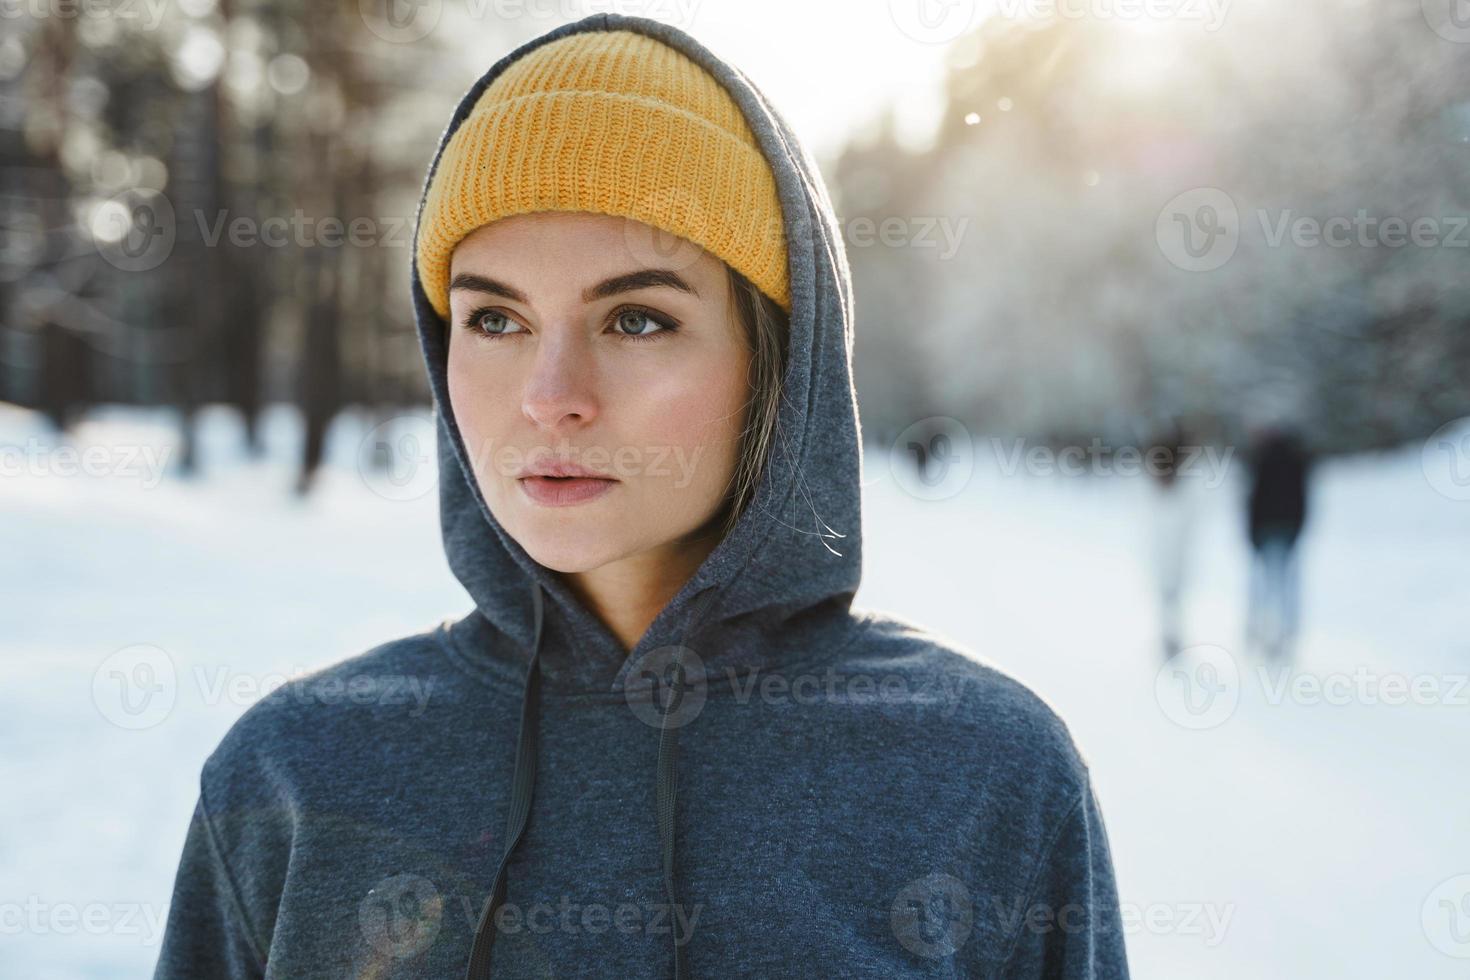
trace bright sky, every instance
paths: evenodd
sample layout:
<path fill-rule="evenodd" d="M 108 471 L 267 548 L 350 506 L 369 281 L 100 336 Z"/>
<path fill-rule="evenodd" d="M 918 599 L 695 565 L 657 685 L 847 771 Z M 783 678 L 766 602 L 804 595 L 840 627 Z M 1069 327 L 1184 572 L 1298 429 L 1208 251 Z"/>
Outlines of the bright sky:
<path fill-rule="evenodd" d="M 899 107 L 894 118 L 899 139 L 913 148 L 925 146 L 938 126 L 947 53 L 955 40 L 975 30 L 989 16 L 1025 19 L 1092 14 L 1120 26 L 1117 81 L 1146 91 L 1158 84 L 1179 52 L 1171 50 L 1165 24 L 1184 29 L 1218 30 L 1233 0 L 983 0 L 439 0 L 445 4 L 490 5 L 502 18 L 516 20 L 517 32 L 529 39 L 558 25 L 595 12 L 613 12 L 646 17 L 679 26 L 749 76 L 776 103 L 814 153 L 824 161 L 889 102 Z"/>
<path fill-rule="evenodd" d="M 946 41 L 978 22 L 977 0 L 851 0 L 842 3 L 813 0 L 442 0 L 446 12 L 440 27 L 446 37 L 455 37 L 454 16 L 487 3 L 517 21 L 515 34 L 528 39 L 590 13 L 613 12 L 644 16 L 680 27 L 750 77 L 788 118 L 799 136 L 820 159 L 832 154 L 864 123 L 876 117 L 885 102 L 903 106 L 896 119 L 900 138 L 917 145 L 926 141 L 937 125 Z M 477 51 L 464 49 L 477 74 L 509 50 Z M 473 37 L 473 18 L 464 22 L 465 37 Z M 926 20 L 914 20 L 921 12 L 930 15 Z"/>
<path fill-rule="evenodd" d="M 965 23 L 974 23 L 974 0 L 851 0 L 839 4 L 806 0 L 665 0 L 656 7 L 670 11 L 689 10 L 693 18 L 681 23 L 675 16 L 655 16 L 678 24 L 748 76 L 764 90 L 818 157 L 835 152 L 854 130 L 876 116 L 885 102 L 902 106 L 896 116 L 901 138 L 921 144 L 935 130 L 938 120 L 946 43 L 939 43 Z M 923 29 L 904 32 L 897 18 L 931 7 L 936 23 L 933 42 L 916 39 Z"/>

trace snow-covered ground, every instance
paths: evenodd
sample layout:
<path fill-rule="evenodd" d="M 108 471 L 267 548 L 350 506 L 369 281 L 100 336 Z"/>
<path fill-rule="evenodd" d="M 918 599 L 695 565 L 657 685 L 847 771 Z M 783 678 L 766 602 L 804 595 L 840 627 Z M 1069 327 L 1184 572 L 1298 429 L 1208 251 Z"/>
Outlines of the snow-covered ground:
<path fill-rule="evenodd" d="M 1009 450 L 976 436 L 976 468 L 962 488 L 935 501 L 877 446 L 866 447 L 865 581 L 857 604 L 890 610 L 947 634 L 1026 681 L 1061 711 L 1092 764 L 1119 875 L 1133 975 L 1143 978 L 1463 977 L 1470 968 L 1470 631 L 1470 454 L 1453 461 L 1448 443 L 1332 463 L 1318 470 L 1303 548 L 1303 633 L 1294 676 L 1267 675 L 1241 642 L 1246 560 L 1240 529 L 1241 466 L 1207 467 L 1186 483 L 1198 516 L 1189 566 L 1187 655 L 1168 665 L 1159 654 L 1150 543 L 1152 490 L 1144 476 L 1077 476 L 1005 470 Z M 200 477 L 188 482 L 163 471 L 176 440 L 167 411 L 105 408 L 80 427 L 68 456 L 32 414 L 0 405 L 0 828 L 0 976 L 34 978 L 149 976 L 203 759 L 242 710 L 285 677 L 332 662 L 469 608 L 440 551 L 427 413 L 386 424 L 348 414 L 332 428 L 328 465 L 314 494 L 301 501 L 288 494 L 299 425 L 289 408 L 266 413 L 267 458 L 250 462 L 239 449 L 240 420 L 222 408 L 204 413 Z M 383 473 L 359 464 L 384 439 L 420 458 L 419 466 Z"/>

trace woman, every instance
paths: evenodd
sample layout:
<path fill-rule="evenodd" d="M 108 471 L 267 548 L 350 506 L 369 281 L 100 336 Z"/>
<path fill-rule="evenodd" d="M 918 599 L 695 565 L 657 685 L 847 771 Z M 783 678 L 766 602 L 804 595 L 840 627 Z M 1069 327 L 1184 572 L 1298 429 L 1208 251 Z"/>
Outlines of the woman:
<path fill-rule="evenodd" d="M 783 120 L 745 78 L 674 27 L 640 18 L 596 14 L 532 40 L 493 67 L 462 101 L 442 140 L 419 205 L 413 280 L 417 324 L 438 413 L 442 537 L 451 566 L 476 603 L 465 618 L 379 647 L 312 675 L 303 690 L 378 692 L 382 697 L 300 697 L 252 706 L 207 761 L 175 888 L 157 977 L 1126 976 L 1122 933 L 1106 838 L 1086 767 L 1059 718 L 1023 686 L 914 624 L 850 605 L 861 578 L 860 441 L 851 380 L 852 300 L 842 243 L 820 175 Z"/>

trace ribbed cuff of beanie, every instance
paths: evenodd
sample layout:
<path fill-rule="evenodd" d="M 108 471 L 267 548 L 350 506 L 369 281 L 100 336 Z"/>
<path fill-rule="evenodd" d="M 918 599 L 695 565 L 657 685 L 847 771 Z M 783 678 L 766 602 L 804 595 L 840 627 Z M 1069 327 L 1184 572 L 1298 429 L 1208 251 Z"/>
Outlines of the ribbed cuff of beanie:
<path fill-rule="evenodd" d="M 733 267 L 789 312 L 785 228 L 770 167 L 724 88 L 683 55 L 650 38 L 627 31 L 570 36 L 529 52 L 492 83 L 446 145 L 429 187 L 420 219 L 416 260 L 424 291 L 438 315 L 448 318 L 448 280 L 451 252 L 470 232 L 499 218 L 542 211 L 582 211 L 627 217 L 693 242 Z M 667 250 L 647 245 L 650 264 Z"/>

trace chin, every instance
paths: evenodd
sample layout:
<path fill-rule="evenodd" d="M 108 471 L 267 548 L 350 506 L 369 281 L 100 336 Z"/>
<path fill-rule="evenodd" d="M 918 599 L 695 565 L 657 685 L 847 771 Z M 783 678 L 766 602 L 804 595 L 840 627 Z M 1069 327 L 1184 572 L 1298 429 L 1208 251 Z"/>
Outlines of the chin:
<path fill-rule="evenodd" d="M 609 541 L 595 540 L 598 536 L 595 532 L 591 535 L 584 527 L 568 526 L 554 530 L 543 528 L 523 528 L 512 535 L 536 562 L 558 573 L 582 573 L 600 567 L 620 556 Z"/>
<path fill-rule="evenodd" d="M 573 548 L 566 549 L 533 547 L 526 547 L 527 553 L 536 561 L 547 568 L 562 574 L 574 574 L 587 572 L 607 564 L 609 559 L 599 555 L 588 554 L 585 549 Z"/>

